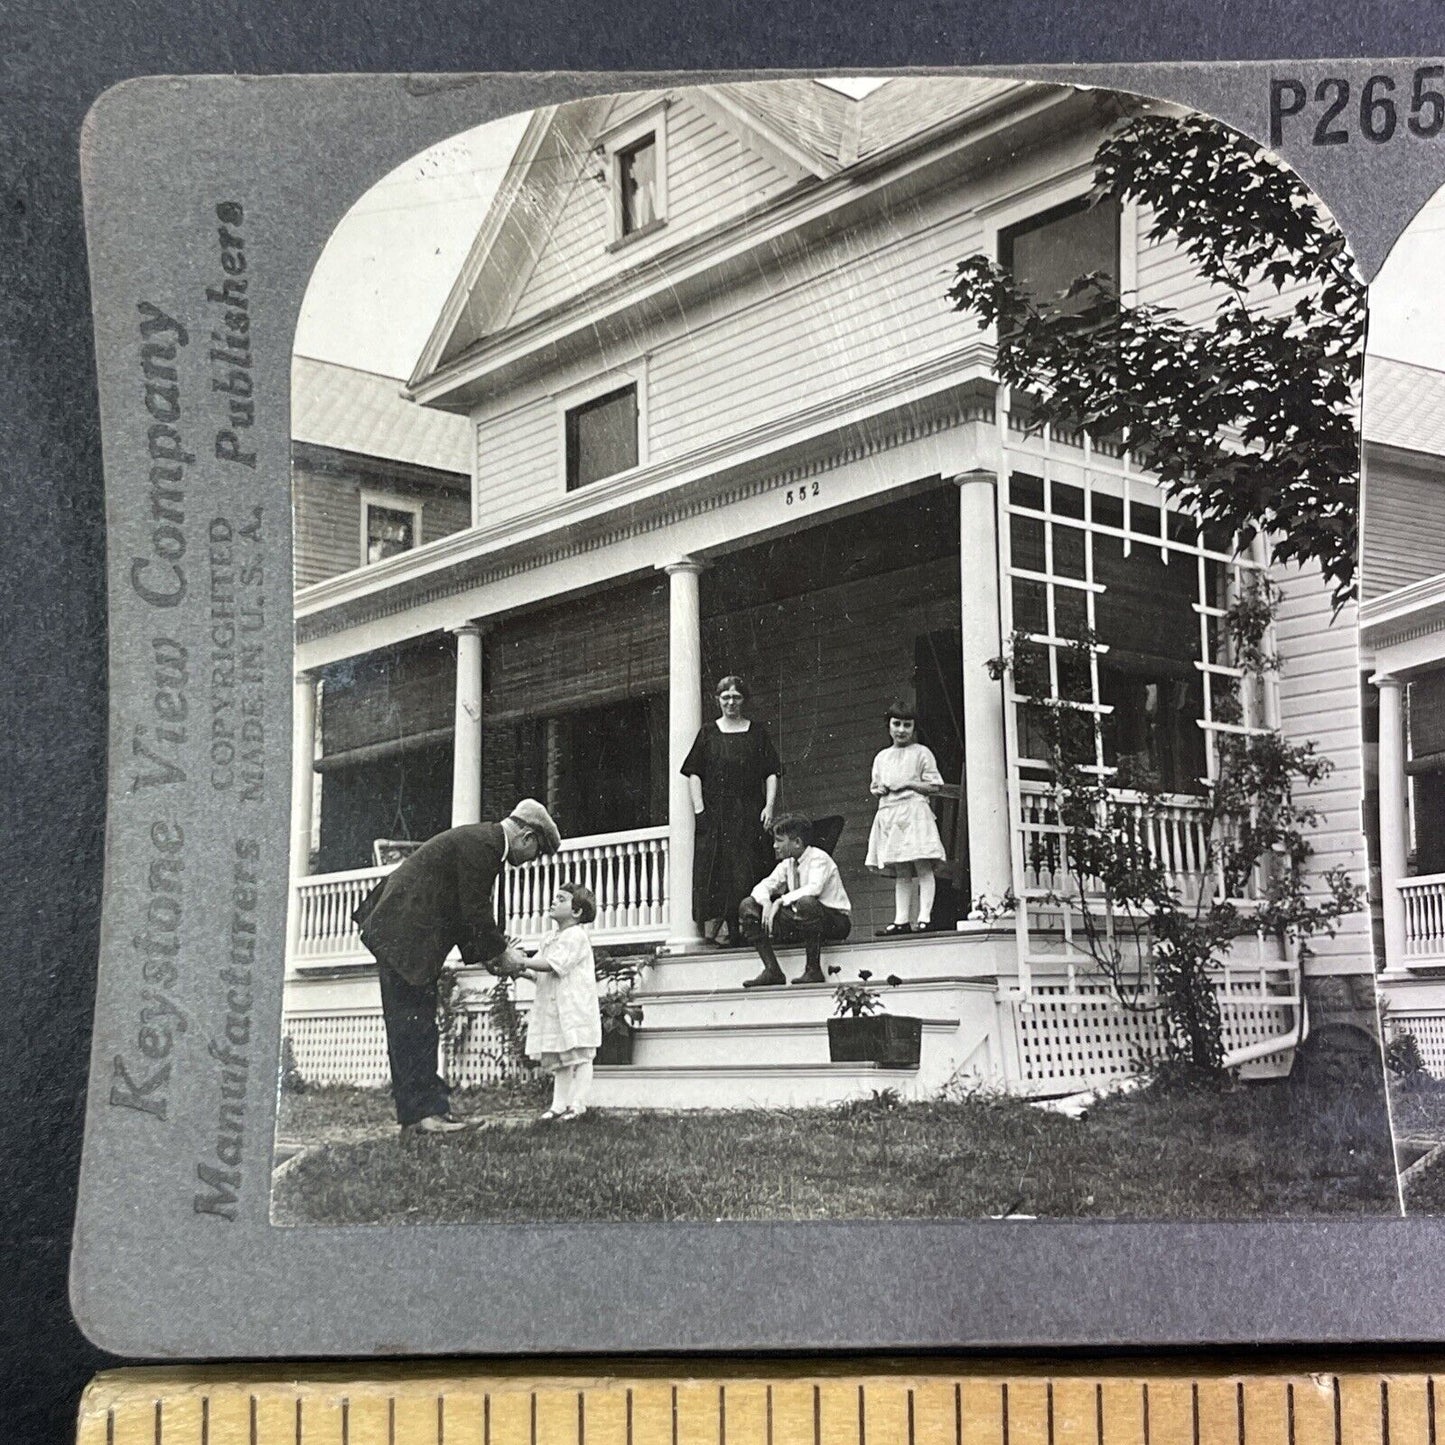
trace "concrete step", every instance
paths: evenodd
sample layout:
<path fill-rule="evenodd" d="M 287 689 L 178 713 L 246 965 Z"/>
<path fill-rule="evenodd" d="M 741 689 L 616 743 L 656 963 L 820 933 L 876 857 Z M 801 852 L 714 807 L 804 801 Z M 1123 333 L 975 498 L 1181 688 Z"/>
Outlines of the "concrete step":
<path fill-rule="evenodd" d="M 588 1105 L 595 1108 L 671 1109 L 675 1110 L 827 1107 L 892 1090 L 904 1099 L 925 1098 L 929 1091 L 920 1087 L 919 1071 L 891 1069 L 865 1064 L 778 1064 L 762 1066 L 686 1065 L 655 1067 L 597 1067 Z"/>
<path fill-rule="evenodd" d="M 809 1021 L 787 1022 L 752 1022 L 728 1025 L 653 1027 L 645 1025 L 634 1034 L 634 1067 L 717 1066 L 771 1067 L 782 1064 L 828 1065 L 829 1061 L 829 1036 L 826 1018 Z M 923 1020 L 922 1053 L 949 1052 L 957 1039 L 959 1019 L 936 1017 Z"/>
<path fill-rule="evenodd" d="M 823 968 L 838 967 L 839 973 L 828 975 L 833 985 L 855 981 L 860 970 L 869 970 L 878 980 L 893 974 L 903 979 L 941 976 L 988 977 L 1015 972 L 1016 944 L 1012 928 L 926 934 L 889 939 L 853 939 L 824 947 Z M 745 979 L 755 976 L 762 966 L 753 948 L 723 949 L 708 947 L 681 954 L 661 954 L 642 977 L 642 992 L 708 992 L 739 987 Z M 779 948 L 778 957 L 785 974 L 791 979 L 804 971 L 805 957 L 801 947 Z"/>
<path fill-rule="evenodd" d="M 794 1024 L 823 1021 L 834 1014 L 834 984 L 751 989 L 733 988 L 702 992 L 643 992 L 636 999 L 644 1010 L 644 1033 L 654 1027 L 717 1027 L 738 1024 L 779 1023 Z M 995 980 L 946 977 L 911 981 L 894 988 L 884 985 L 881 995 L 886 1012 L 927 1017 L 959 1017 L 961 1010 L 972 1015 L 994 1009 Z"/>

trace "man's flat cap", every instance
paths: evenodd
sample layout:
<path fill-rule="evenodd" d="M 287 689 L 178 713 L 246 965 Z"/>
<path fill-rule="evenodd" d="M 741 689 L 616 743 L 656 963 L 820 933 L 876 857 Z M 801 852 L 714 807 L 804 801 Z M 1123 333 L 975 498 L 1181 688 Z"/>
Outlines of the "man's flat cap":
<path fill-rule="evenodd" d="M 528 798 L 517 803 L 510 815 L 512 820 L 530 829 L 537 836 L 543 853 L 553 853 L 559 850 L 561 837 L 558 827 L 543 805 L 536 800 Z"/>

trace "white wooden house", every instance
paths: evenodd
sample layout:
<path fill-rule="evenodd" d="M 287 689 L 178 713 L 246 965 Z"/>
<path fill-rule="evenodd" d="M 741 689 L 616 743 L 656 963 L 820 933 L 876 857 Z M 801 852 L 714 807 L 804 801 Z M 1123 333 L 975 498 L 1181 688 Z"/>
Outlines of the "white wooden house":
<path fill-rule="evenodd" d="M 1186 889 L 1198 883 L 1200 801 L 1212 766 L 1211 686 L 1229 667 L 1217 626 L 1232 588 L 1262 562 L 1165 507 L 1156 484 L 1114 449 L 1032 431 L 992 376 L 993 338 L 944 299 L 955 263 L 973 252 L 1007 256 L 1027 283 L 1052 292 L 1082 271 L 1109 270 L 1127 298 L 1197 309 L 1211 300 L 1173 247 L 1146 243 L 1143 216 L 1084 206 L 1095 146 L 1119 111 L 1109 96 L 1000 80 L 894 79 L 857 100 L 810 80 L 679 88 L 576 102 L 536 113 L 407 387 L 416 404 L 466 421 L 473 474 L 470 526 L 298 588 L 293 902 L 285 1025 L 306 1075 L 381 1081 L 386 1065 L 374 981 L 347 917 L 378 874 L 372 841 L 396 835 L 384 801 L 329 825 L 328 756 L 338 746 L 450 757 L 450 798 L 433 804 L 433 828 L 501 813 L 525 793 L 547 798 L 568 837 L 561 857 L 508 873 L 505 900 L 514 931 L 536 933 L 552 882 L 580 874 L 600 891 L 596 943 L 651 953 L 635 1067 L 599 1072 L 598 1102 L 668 1107 L 827 1102 L 890 1087 L 921 1094 L 956 1081 L 1055 1094 L 1127 1074 L 1158 1024 L 1122 1009 L 1064 940 L 1031 841 L 1049 826 L 1039 767 L 1028 760 L 1012 700 L 985 668 L 1015 628 L 1055 640 L 1090 625 L 1106 647 L 1091 685 L 1106 722 L 1108 761 L 1146 760 L 1174 790 L 1170 808 L 1148 822 Z M 782 754 L 787 808 L 847 819 L 836 854 L 855 904 L 854 936 L 830 961 L 904 979 L 888 1007 L 924 1017 L 923 1062 L 915 1075 L 827 1064 L 831 988 L 742 991 L 752 960 L 703 948 L 689 908 L 694 816 L 678 765 L 705 717 L 713 678 L 739 671 Z M 1338 766 L 1320 795 L 1319 863 L 1362 871 L 1355 617 L 1335 618 L 1319 577 L 1287 572 L 1278 640 L 1286 666 L 1255 715 L 1320 742 Z M 910 686 L 954 797 L 941 804 L 949 932 L 883 941 L 892 887 L 862 868 L 872 806 L 867 780 L 890 698 Z M 1271 944 L 1241 951 L 1219 978 L 1232 1058 L 1259 1071 L 1285 1070 L 1306 1025 L 1299 965 Z M 1370 978 L 1369 932 L 1362 917 L 1316 948 L 1307 973 Z M 321 837 L 338 839 L 324 874 L 305 876 L 320 769 Z M 1025 906 L 1001 917 L 976 904 L 1013 893 Z M 357 717 L 391 732 L 365 742 L 347 732 Z"/>
<path fill-rule="evenodd" d="M 1414 1033 L 1431 1072 L 1445 1076 L 1445 371 L 1372 357 L 1366 369 L 1362 656 L 1370 670 L 1366 738 L 1374 740 L 1367 819 L 1376 844 L 1378 868 L 1374 881 L 1380 921 L 1381 986 L 1389 1031 Z"/>

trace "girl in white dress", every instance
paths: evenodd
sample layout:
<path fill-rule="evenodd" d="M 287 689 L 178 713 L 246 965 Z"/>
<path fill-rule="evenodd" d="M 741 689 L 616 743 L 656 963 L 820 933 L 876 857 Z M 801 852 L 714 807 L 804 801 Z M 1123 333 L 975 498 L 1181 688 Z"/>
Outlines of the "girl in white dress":
<path fill-rule="evenodd" d="M 895 920 L 880 933 L 890 935 L 929 930 L 936 889 L 935 864 L 946 856 L 929 799 L 944 785 L 932 751 L 916 740 L 916 713 L 899 704 L 888 712 L 891 745 L 879 753 L 873 763 L 870 791 L 878 798 L 878 809 L 870 835 L 866 863 L 870 869 L 893 875 L 895 887 Z"/>
<path fill-rule="evenodd" d="M 601 1026 L 593 949 L 585 927 L 596 918 L 596 901 L 592 891 L 578 884 L 563 883 L 547 912 L 556 927 L 545 935 L 537 955 L 522 968 L 535 982 L 535 996 L 528 1017 L 524 1051 L 554 1077 L 553 1099 L 542 1120 L 575 1119 L 586 1112 L 586 1096 L 592 1079 L 594 1054 L 601 1043 Z"/>

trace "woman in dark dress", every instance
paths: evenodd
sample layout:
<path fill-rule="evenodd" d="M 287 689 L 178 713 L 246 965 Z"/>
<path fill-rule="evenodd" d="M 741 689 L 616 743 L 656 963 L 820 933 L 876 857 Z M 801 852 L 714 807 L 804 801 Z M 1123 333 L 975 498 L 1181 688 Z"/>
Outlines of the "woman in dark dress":
<path fill-rule="evenodd" d="M 732 674 L 719 681 L 716 693 L 721 716 L 713 723 L 703 725 L 680 771 L 689 778 L 697 824 L 693 893 L 694 915 L 711 941 L 716 943 L 725 924 L 729 946 L 741 941 L 737 917 L 739 903 L 775 865 L 768 831 L 774 816 L 782 765 L 765 728 L 742 714 L 750 692 L 741 678 Z"/>

